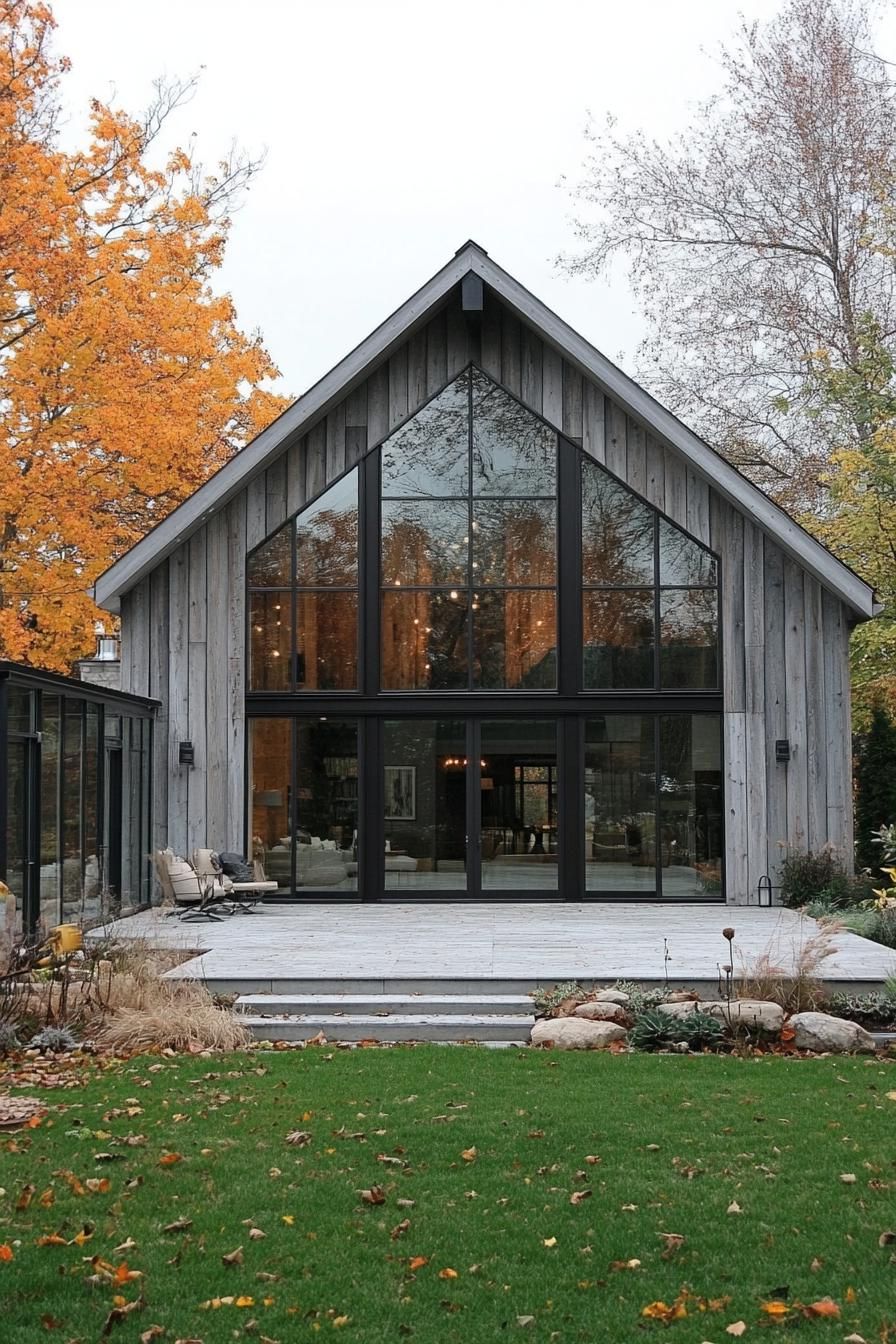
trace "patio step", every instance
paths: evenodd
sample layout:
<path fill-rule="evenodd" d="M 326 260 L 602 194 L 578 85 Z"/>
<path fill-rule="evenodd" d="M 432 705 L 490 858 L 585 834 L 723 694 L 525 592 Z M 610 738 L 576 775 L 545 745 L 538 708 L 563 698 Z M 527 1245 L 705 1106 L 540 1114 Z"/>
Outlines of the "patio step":
<path fill-rule="evenodd" d="M 318 994 L 252 994 L 241 996 L 233 1006 L 237 1016 L 258 1040 L 308 1041 L 322 1033 L 328 1040 L 354 1042 L 362 1040 L 452 1042 L 469 1041 L 507 1045 L 527 1043 L 534 1020 L 530 998 L 520 995 L 463 995 L 435 994 L 395 995 L 322 993 Z"/>
<path fill-rule="evenodd" d="M 344 993 L 336 991 L 328 993 L 293 993 L 243 994 L 238 999 L 235 1006 L 242 1012 L 264 1016 L 315 1013 L 340 1014 L 386 1015 L 412 1013 L 427 1015 L 490 1014 L 532 1016 L 532 998 L 525 994 L 375 993 Z"/>

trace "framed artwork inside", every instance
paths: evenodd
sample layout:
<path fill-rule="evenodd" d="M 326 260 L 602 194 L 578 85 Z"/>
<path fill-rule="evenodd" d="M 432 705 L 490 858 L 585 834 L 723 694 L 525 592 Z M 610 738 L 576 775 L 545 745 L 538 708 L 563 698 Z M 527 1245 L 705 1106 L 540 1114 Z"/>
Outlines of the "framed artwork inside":
<path fill-rule="evenodd" d="M 416 766 L 395 766 L 385 765 L 384 770 L 384 815 L 386 820 L 416 820 Z"/>

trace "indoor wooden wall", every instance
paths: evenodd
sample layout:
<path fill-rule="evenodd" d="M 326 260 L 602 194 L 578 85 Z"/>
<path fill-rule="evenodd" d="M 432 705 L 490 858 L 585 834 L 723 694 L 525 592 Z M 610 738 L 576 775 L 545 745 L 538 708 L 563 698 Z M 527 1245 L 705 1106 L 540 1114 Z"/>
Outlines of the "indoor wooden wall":
<path fill-rule="evenodd" d="M 759 877 L 775 870 L 785 847 L 817 849 L 829 841 L 851 857 L 852 829 L 847 619 L 842 603 L 791 560 L 747 518 L 722 499 L 670 448 L 659 442 L 488 293 L 479 333 L 469 329 L 457 295 L 155 571 L 122 599 L 122 689 L 161 699 L 154 773 L 155 841 L 185 853 L 205 843 L 219 849 L 243 849 L 245 829 L 245 555 L 472 360 L 677 523 L 719 552 L 722 562 L 728 900 L 754 904 Z M 178 743 L 189 738 L 195 749 L 193 769 L 177 765 Z M 775 764 L 775 740 L 790 740 L 791 763 Z"/>

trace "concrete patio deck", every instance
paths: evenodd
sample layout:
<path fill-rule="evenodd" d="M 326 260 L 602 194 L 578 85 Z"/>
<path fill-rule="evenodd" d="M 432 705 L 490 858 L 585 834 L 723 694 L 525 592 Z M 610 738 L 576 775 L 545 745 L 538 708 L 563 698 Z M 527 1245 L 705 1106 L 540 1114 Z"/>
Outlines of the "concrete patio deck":
<path fill-rule="evenodd" d="M 460 904 L 349 904 L 269 905 L 218 923 L 185 923 L 154 909 L 91 931 L 91 937 L 142 938 L 156 945 L 198 953 L 169 973 L 173 977 L 202 978 L 217 992 L 268 993 L 340 989 L 344 992 L 475 992 L 487 987 L 496 992 L 522 992 L 567 979 L 606 982 L 625 979 L 651 984 L 715 987 L 728 950 L 721 929 L 735 928 L 735 974 L 740 974 L 766 953 L 783 974 L 790 974 L 805 944 L 819 933 L 818 923 L 791 910 L 713 905 L 610 904 L 509 904 L 473 902 Z M 843 930 L 832 935 L 833 952 L 820 966 L 819 975 L 829 986 L 870 992 L 896 973 L 896 952 Z"/>

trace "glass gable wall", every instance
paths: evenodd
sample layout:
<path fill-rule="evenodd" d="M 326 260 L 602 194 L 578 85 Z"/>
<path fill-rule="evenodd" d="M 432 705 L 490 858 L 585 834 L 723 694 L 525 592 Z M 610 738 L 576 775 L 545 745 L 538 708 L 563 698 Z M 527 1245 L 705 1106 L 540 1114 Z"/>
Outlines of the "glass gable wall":
<path fill-rule="evenodd" d="M 93 919 L 121 909 L 150 902 L 151 746 L 152 702 L 93 690 L 86 684 L 5 663 L 0 670 L 0 872 L 15 901 L 14 918 L 7 918 L 6 925 L 27 933 L 69 920 Z"/>
<path fill-rule="evenodd" d="M 284 896 L 314 899 L 405 897 L 720 899 L 723 889 L 719 559 L 472 365 L 249 556 L 250 825 L 254 852 Z"/>

